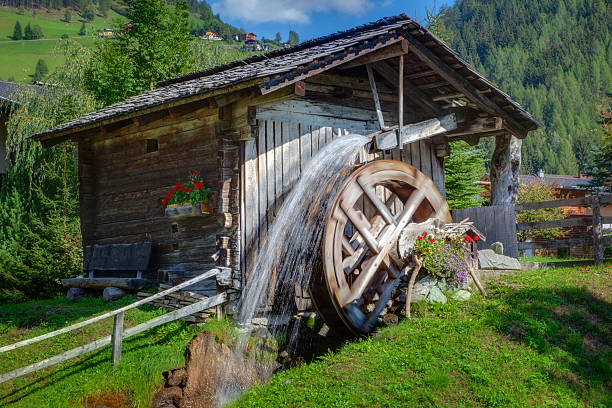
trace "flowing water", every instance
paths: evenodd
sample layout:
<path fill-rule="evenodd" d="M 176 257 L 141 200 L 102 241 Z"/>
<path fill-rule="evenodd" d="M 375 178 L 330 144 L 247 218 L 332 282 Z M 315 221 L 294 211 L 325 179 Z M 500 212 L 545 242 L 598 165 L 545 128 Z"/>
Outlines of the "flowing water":
<path fill-rule="evenodd" d="M 276 335 L 275 330 L 290 319 L 295 304 L 294 291 L 295 286 L 307 287 L 313 265 L 320 250 L 326 213 L 343 181 L 356 161 L 360 149 L 370 140 L 366 137 L 352 134 L 340 137 L 321 149 L 310 161 L 302 173 L 301 177 L 285 199 L 260 248 L 256 262 L 249 272 L 237 321 L 242 330 L 233 358 L 244 360 L 249 344 L 253 318 L 262 317 L 267 319 L 272 337 Z M 218 382 L 224 385 L 217 390 L 217 405 L 221 406 L 225 403 L 239 396 L 245 389 L 237 382 L 232 380 L 238 373 L 220 373 L 224 381 Z M 268 302 L 271 278 L 276 280 L 274 294 L 274 306 L 271 311 L 261 313 L 262 306 Z M 295 347 L 299 325 L 296 324 L 288 337 L 289 347 Z M 258 364 L 258 370 L 273 370 L 272 364 Z M 258 378 L 267 378 L 271 373 L 260 373 Z M 228 370 L 239 365 L 235 364 L 228 364 Z"/>

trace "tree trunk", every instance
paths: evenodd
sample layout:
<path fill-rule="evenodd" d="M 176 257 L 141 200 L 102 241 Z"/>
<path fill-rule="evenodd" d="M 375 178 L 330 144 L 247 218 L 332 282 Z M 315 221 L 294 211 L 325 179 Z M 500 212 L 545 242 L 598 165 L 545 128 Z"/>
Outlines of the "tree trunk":
<path fill-rule="evenodd" d="M 522 140 L 508 134 L 500 136 L 496 136 L 495 149 L 492 156 L 490 173 L 491 187 L 491 205 L 508 205 L 515 204 L 517 198 L 519 182 L 519 174 L 521 162 L 521 152 Z"/>

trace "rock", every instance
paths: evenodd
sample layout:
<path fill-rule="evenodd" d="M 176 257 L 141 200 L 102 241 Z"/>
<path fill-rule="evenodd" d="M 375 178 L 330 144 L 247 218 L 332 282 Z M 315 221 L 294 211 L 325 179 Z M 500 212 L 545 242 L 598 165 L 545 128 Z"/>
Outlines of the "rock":
<path fill-rule="evenodd" d="M 469 291 L 465 290 L 456 290 L 450 297 L 455 300 L 462 301 L 466 301 L 471 297 L 471 293 Z"/>
<path fill-rule="evenodd" d="M 172 371 L 168 376 L 167 383 L 167 385 L 172 386 L 172 387 L 182 385 L 183 383 L 186 379 L 186 372 L 185 368 L 181 367 Z"/>
<path fill-rule="evenodd" d="M 268 338 L 272 337 L 271 333 L 269 331 L 266 327 L 257 327 L 252 330 L 252 335 L 253 337 L 262 338 Z"/>
<path fill-rule="evenodd" d="M 154 395 L 152 402 L 152 408 L 178 408 L 183 394 L 183 390 L 177 386 L 163 388 Z"/>
<path fill-rule="evenodd" d="M 399 320 L 398 316 L 394 314 L 390 313 L 388 313 L 382 316 L 383 325 L 384 324 L 388 326 L 397 325 Z"/>
<path fill-rule="evenodd" d="M 69 288 L 66 295 L 68 299 L 72 300 L 76 300 L 81 298 L 85 296 L 87 293 L 84 289 L 74 287 L 76 288 Z"/>
<path fill-rule="evenodd" d="M 419 301 L 425 300 L 429 293 L 436 283 L 436 279 L 433 276 L 429 275 L 415 283 L 413 287 L 411 299 L 411 304 Z M 404 301 L 405 303 L 405 296 Z"/>
<path fill-rule="evenodd" d="M 115 287 L 110 286 L 112 287 L 106 287 L 103 292 L 103 299 L 106 301 L 112 301 L 120 299 L 128 293 L 122 289 Z"/>
<path fill-rule="evenodd" d="M 451 288 L 450 288 L 446 282 L 445 279 L 440 279 L 436 284 L 436 285 L 443 293 L 452 292 L 455 290 Z"/>
<path fill-rule="evenodd" d="M 503 245 L 503 243 L 499 242 L 493 242 L 495 243 L 491 244 L 490 249 L 492 249 L 495 253 L 499 255 L 503 255 L 504 250 Z"/>
<path fill-rule="evenodd" d="M 515 270 L 520 270 L 521 268 L 520 262 L 517 259 L 495 253 L 492 249 L 486 249 L 478 251 L 478 258 L 480 269 L 492 269 Z"/>
<path fill-rule="evenodd" d="M 426 298 L 427 302 L 432 303 L 439 303 L 446 304 L 447 302 L 447 298 L 437 286 L 433 286 L 429 292 L 429 293 Z"/>

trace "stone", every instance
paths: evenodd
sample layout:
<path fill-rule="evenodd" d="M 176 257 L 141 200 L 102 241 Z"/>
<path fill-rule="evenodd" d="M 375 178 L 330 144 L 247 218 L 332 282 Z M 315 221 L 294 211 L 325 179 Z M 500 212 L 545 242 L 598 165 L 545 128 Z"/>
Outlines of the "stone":
<path fill-rule="evenodd" d="M 447 298 L 437 286 L 433 286 L 429 292 L 425 300 L 429 303 L 439 303 L 446 304 L 447 302 Z"/>
<path fill-rule="evenodd" d="M 68 299 L 72 300 L 76 300 L 86 296 L 87 292 L 83 289 L 74 287 L 76 288 L 69 288 L 66 295 Z"/>
<path fill-rule="evenodd" d="M 495 253 L 492 249 L 486 249 L 478 251 L 478 258 L 480 269 L 489 269 L 512 270 L 520 270 L 521 268 L 520 262 L 517 259 Z"/>
<path fill-rule="evenodd" d="M 466 301 L 471 297 L 471 293 L 469 291 L 465 290 L 457 290 L 449 297 L 454 300 L 462 301 Z"/>
<path fill-rule="evenodd" d="M 112 287 L 106 287 L 103 292 L 103 297 L 104 301 L 112 301 L 120 299 L 128 293 L 122 289 L 115 287 L 110 286 Z"/>
<path fill-rule="evenodd" d="M 398 316 L 392 313 L 387 313 L 382 316 L 383 325 L 384 324 L 388 326 L 397 325 L 399 320 Z"/>
<path fill-rule="evenodd" d="M 436 283 L 436 279 L 433 276 L 429 275 L 415 283 L 413 287 L 411 299 L 411 303 L 419 302 L 426 299 L 430 291 Z M 405 303 L 405 296 L 404 301 Z"/>
<path fill-rule="evenodd" d="M 490 249 L 492 249 L 495 253 L 499 255 L 503 255 L 504 250 L 503 245 L 503 243 L 499 242 L 495 242 L 490 245 Z"/>
<path fill-rule="evenodd" d="M 168 386 L 178 386 L 183 384 L 183 383 L 186 379 L 186 372 L 185 368 L 181 368 L 173 370 L 173 371 L 169 373 L 167 381 Z"/>
<path fill-rule="evenodd" d="M 451 292 L 455 290 L 451 288 L 450 288 L 446 282 L 445 279 L 440 279 L 436 284 L 437 287 L 444 293 Z"/>
<path fill-rule="evenodd" d="M 169 387 L 163 388 L 154 395 L 152 402 L 152 408 L 178 408 L 183 395 L 183 391 L 179 386 Z"/>

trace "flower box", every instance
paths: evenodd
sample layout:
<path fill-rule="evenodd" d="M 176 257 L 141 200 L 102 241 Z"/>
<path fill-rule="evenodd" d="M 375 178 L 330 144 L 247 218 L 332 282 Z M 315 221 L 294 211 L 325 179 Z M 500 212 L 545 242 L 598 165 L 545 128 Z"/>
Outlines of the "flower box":
<path fill-rule="evenodd" d="M 194 205 L 187 203 L 185 205 L 169 204 L 165 209 L 165 215 L 173 218 L 178 217 L 193 216 L 208 215 L 212 214 L 213 210 L 207 203 L 201 202 Z"/>

